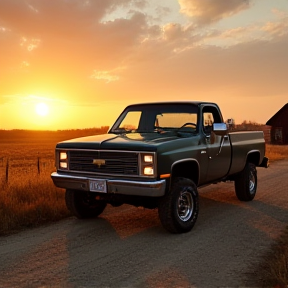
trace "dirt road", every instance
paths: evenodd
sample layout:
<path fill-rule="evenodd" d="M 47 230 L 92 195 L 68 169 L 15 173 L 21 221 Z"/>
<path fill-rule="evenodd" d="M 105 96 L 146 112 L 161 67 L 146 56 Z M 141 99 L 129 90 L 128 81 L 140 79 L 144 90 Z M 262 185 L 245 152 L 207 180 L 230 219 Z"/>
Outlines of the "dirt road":
<path fill-rule="evenodd" d="M 79 220 L 73 217 L 52 225 L 18 233 L 18 234 L 0 238 L 0 287 L 221 287 L 255 286 L 257 282 L 257 263 L 288 223 L 288 161 L 279 161 L 271 165 L 269 169 L 258 168 L 258 191 L 254 201 L 247 203 L 240 202 L 236 199 L 233 183 L 223 183 L 200 189 L 200 214 L 196 224 L 190 233 L 179 235 L 171 235 L 163 229 L 158 219 L 157 210 L 146 210 L 126 205 L 118 208 L 108 207 L 100 218 L 86 221 Z"/>

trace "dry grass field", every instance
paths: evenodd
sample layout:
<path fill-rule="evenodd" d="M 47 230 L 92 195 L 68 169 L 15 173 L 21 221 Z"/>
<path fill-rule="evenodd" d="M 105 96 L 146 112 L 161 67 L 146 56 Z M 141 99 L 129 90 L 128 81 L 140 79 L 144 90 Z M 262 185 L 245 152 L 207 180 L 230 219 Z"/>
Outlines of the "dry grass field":
<path fill-rule="evenodd" d="M 65 218 L 70 215 L 65 205 L 64 196 L 64 190 L 55 187 L 52 182 L 50 175 L 54 170 L 54 151 L 56 143 L 60 141 L 77 137 L 105 133 L 108 127 L 103 127 L 98 129 L 77 130 L 65 131 L 24 131 L 20 130 L 16 131 L 0 131 L 0 220 L 0 235 L 4 235 L 12 232 Z M 267 278 L 270 283 L 282 283 L 286 288 L 288 284 L 288 228 L 274 247 L 270 257 L 264 265 L 270 272 L 266 274 Z M 268 156 L 271 162 L 283 159 L 288 159 L 288 146 L 284 146 L 266 145 L 266 156 Z"/>
<path fill-rule="evenodd" d="M 273 145 L 267 144 L 266 147 L 266 156 L 270 159 L 270 163 L 271 162 L 278 160 L 288 159 L 288 145 Z"/>
<path fill-rule="evenodd" d="M 69 213 L 65 205 L 63 190 L 55 187 L 50 177 L 51 173 L 55 171 L 54 164 L 54 154 L 55 146 L 57 142 L 77 137 L 105 133 L 108 127 L 101 127 L 101 128 L 78 130 L 56 131 L 28 131 L 20 130 L 6 131 L 0 130 L 0 217 L 0 236 L 27 227 L 36 226 L 40 224 L 55 221 L 67 217 Z"/>

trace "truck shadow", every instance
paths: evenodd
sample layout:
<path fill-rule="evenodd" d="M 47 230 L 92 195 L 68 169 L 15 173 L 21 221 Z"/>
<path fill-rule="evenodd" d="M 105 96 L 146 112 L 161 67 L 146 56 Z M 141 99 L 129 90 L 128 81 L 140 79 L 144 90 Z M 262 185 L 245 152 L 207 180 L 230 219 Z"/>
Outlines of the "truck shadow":
<path fill-rule="evenodd" d="M 57 232 L 50 240 L 49 236 L 29 257 L 28 262 L 44 251 L 49 251 L 49 255 L 53 255 L 60 260 L 49 267 L 43 266 L 43 277 L 49 276 L 50 270 L 58 273 L 58 276 L 63 278 L 61 284 L 73 287 L 85 286 L 110 287 L 190 287 L 194 285 L 199 287 L 232 286 L 254 286 L 259 283 L 257 279 L 257 262 L 269 246 L 271 242 L 287 221 L 287 211 L 280 207 L 267 204 L 268 199 L 258 198 L 251 202 L 239 202 L 235 195 L 233 185 L 223 183 L 207 187 L 199 190 L 200 202 L 200 211 L 197 222 L 191 232 L 183 234 L 171 234 L 165 231 L 158 218 L 158 213 L 157 209 L 152 210 L 139 208 L 127 205 L 115 208 L 108 205 L 103 214 L 98 219 L 80 220 L 72 217 L 65 222 L 65 229 Z M 21 262 L 21 267 L 14 267 L 13 271 L 14 275 L 19 269 L 22 275 L 25 271 L 26 260 Z M 44 284 L 48 282 L 43 278 Z"/>
<path fill-rule="evenodd" d="M 278 236 L 282 228 L 279 229 L 281 223 L 284 224 L 288 207 L 287 209 L 270 204 L 264 199 L 256 197 L 253 201 L 245 202 L 239 201 L 235 195 L 233 183 L 220 183 L 220 184 L 208 186 L 199 190 L 199 197 L 200 207 L 197 221 L 192 231 L 196 229 L 204 229 L 217 225 L 218 221 L 230 221 L 237 215 L 238 220 L 242 215 L 245 225 L 249 225 L 266 233 L 268 237 L 274 238 Z M 106 231 L 112 229 L 120 239 L 125 239 L 134 235 L 145 232 L 154 234 L 165 235 L 170 234 L 162 226 L 158 217 L 158 209 L 146 209 L 141 207 L 137 208 L 129 205 L 125 205 L 118 207 L 113 207 L 109 205 L 98 219 L 81 220 L 74 218 L 74 221 L 79 224 L 77 227 L 89 227 L 93 225 L 95 229 L 105 230 Z M 253 213 L 253 216 L 247 216 Z"/>

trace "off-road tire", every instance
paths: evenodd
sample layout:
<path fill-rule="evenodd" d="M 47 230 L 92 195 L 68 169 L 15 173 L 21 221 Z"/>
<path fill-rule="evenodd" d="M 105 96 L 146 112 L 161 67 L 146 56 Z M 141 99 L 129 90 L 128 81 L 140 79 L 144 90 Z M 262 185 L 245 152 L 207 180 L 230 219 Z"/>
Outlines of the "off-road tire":
<path fill-rule="evenodd" d="M 193 227 L 197 219 L 199 210 L 199 201 L 197 188 L 193 181 L 189 179 L 185 178 L 175 177 L 172 182 L 171 187 L 168 193 L 160 199 L 158 210 L 159 217 L 163 227 L 168 231 L 172 233 L 182 233 L 189 232 Z"/>
<path fill-rule="evenodd" d="M 105 201 L 101 200 L 96 200 L 95 197 L 95 193 L 88 192 L 75 190 L 67 189 L 65 195 L 65 197 L 66 205 L 69 211 L 78 218 L 80 219 L 89 218 L 94 218 L 100 215 L 104 210 L 107 204 Z"/>
<path fill-rule="evenodd" d="M 235 178 L 235 190 L 237 198 L 241 201 L 249 201 L 253 200 L 256 194 L 257 188 L 257 172 L 255 164 L 251 163 L 246 163 L 245 167 L 242 172 L 239 173 Z"/>

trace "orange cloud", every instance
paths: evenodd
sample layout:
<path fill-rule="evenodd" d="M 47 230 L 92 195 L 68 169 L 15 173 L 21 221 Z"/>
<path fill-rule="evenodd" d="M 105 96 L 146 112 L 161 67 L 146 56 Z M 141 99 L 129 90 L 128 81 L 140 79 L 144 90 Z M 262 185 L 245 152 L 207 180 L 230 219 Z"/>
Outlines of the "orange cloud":
<path fill-rule="evenodd" d="M 118 76 L 117 74 L 126 68 L 124 67 L 118 67 L 118 68 L 108 71 L 102 71 L 94 70 L 93 74 L 90 77 L 90 78 L 98 80 L 103 80 L 107 83 L 113 82 L 114 81 L 118 81 L 120 78 L 119 74 Z"/>
<path fill-rule="evenodd" d="M 237 13 L 242 10 L 249 8 L 251 0 L 203 0 L 200 1 L 196 0 L 178 0 L 181 8 L 180 12 L 190 17 L 194 17 L 198 22 L 206 24 L 217 21 L 225 17 L 233 15 Z"/>
<path fill-rule="evenodd" d="M 277 19 L 276 20 L 267 22 L 262 28 L 262 30 L 268 33 L 273 36 L 280 36 L 280 37 L 288 34 L 288 13 L 283 12 L 276 9 L 272 10 L 277 17 Z"/>

